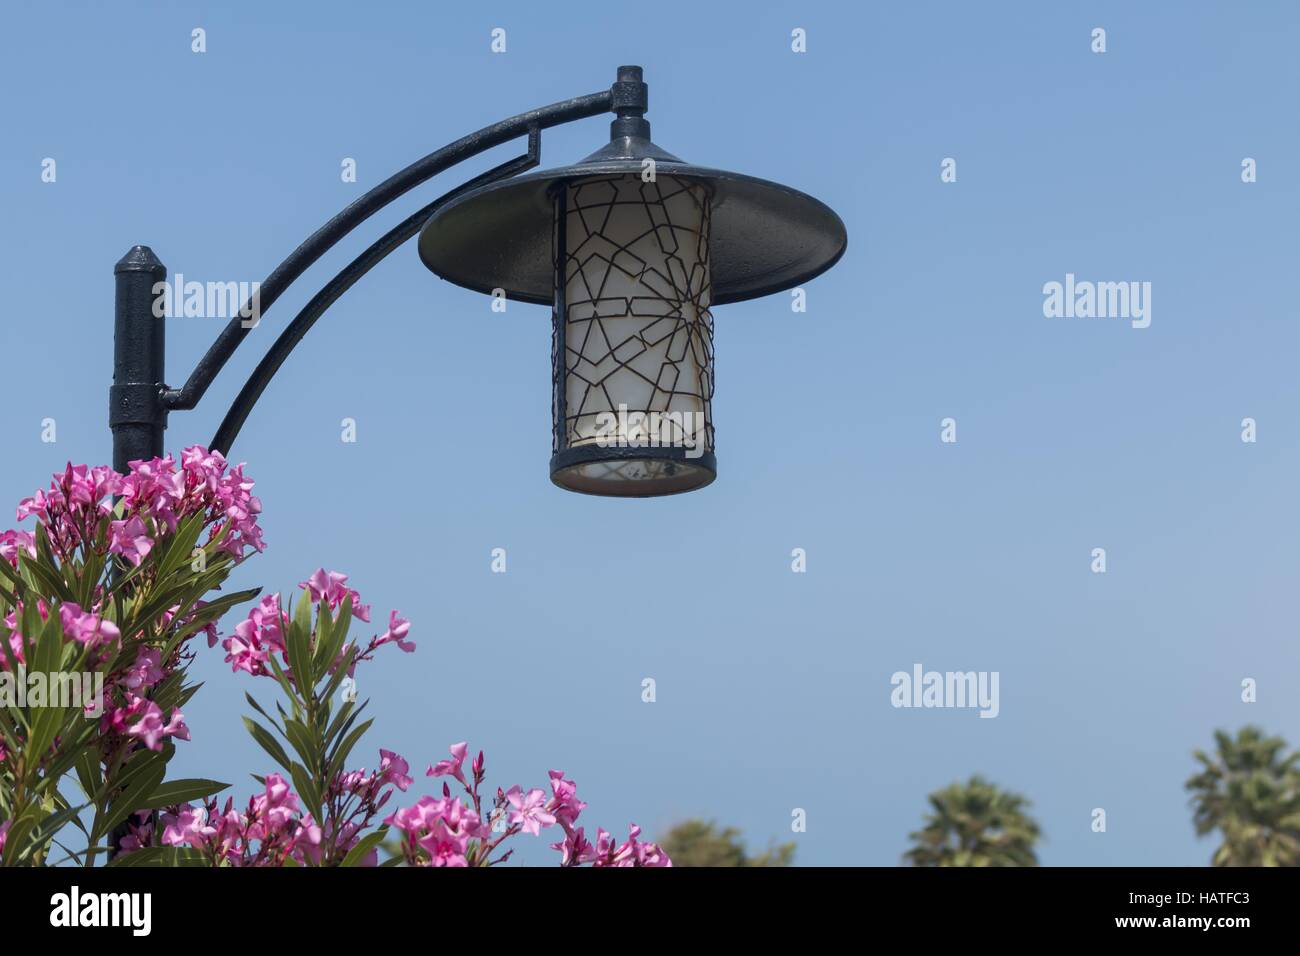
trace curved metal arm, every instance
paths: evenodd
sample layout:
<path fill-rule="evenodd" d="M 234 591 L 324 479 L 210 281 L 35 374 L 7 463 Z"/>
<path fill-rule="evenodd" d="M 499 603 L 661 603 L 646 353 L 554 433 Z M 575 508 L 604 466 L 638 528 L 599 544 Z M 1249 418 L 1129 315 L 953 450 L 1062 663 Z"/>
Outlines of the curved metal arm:
<path fill-rule="evenodd" d="M 310 236 L 274 270 L 260 286 L 257 307 L 262 316 L 286 288 L 352 229 L 406 192 L 460 162 L 524 134 L 537 131 L 610 111 L 615 94 L 609 90 L 559 102 L 506 119 L 462 138 L 422 158 L 367 192 Z M 416 231 L 423 220 L 398 240 L 415 216 L 391 231 L 344 270 L 316 296 L 281 337 L 255 373 L 228 414 L 216 437 L 231 441 L 266 382 L 319 314 L 371 267 Z M 160 403 L 165 410 L 192 410 L 250 330 L 238 315 L 222 331 L 181 388 L 163 390 Z M 500 178 L 510 163 L 485 175 Z M 242 312 L 250 315 L 255 302 L 249 301 Z M 437 202 L 416 215 L 435 209 Z"/>
<path fill-rule="evenodd" d="M 322 314 L 365 274 L 419 231 L 437 209 L 454 198 L 482 185 L 519 174 L 536 166 L 540 160 L 540 129 L 529 129 L 529 146 L 527 154 L 500 165 L 450 191 L 422 208 L 384 235 L 341 271 L 314 296 L 276 340 L 250 376 L 226 415 L 208 448 L 226 454 L 258 399 L 290 353 Z"/>

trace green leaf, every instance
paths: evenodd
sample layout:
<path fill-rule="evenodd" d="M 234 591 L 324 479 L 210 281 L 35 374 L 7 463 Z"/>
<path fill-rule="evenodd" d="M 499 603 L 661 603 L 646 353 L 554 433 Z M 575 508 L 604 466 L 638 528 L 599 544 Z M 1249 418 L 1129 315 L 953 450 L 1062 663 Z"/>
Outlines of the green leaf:
<path fill-rule="evenodd" d="M 64 635 L 59 614 L 56 609 L 52 609 L 39 634 L 33 657 L 29 659 L 28 668 L 30 672 L 40 672 L 48 675 L 61 669 L 64 646 Z"/>
<path fill-rule="evenodd" d="M 15 593 L 8 595 L 11 604 L 16 603 L 16 593 L 25 589 L 25 585 L 23 580 L 16 569 L 9 565 L 8 562 L 4 562 L 0 568 L 0 574 L 13 584 Z M 30 560 L 23 552 L 23 559 Z"/>
<path fill-rule="evenodd" d="M 191 847 L 152 846 L 116 856 L 108 862 L 107 866 L 122 868 L 137 867 L 181 867 L 208 866 L 208 859 L 199 851 Z"/>
<path fill-rule="evenodd" d="M 95 591 L 100 582 L 106 561 L 102 553 L 92 550 L 87 558 L 85 565 L 79 570 L 77 596 L 79 605 L 84 608 L 88 608 L 93 605 L 95 597 Z"/>
<path fill-rule="evenodd" d="M 347 594 L 344 599 L 339 609 L 337 618 L 332 620 L 329 632 L 329 641 L 327 647 L 322 647 L 318 641 L 317 659 L 322 664 L 318 668 L 318 673 L 323 674 L 339 655 L 347 636 L 350 625 L 352 610 L 352 602 L 351 595 Z"/>
<path fill-rule="evenodd" d="M 353 729 L 334 752 L 331 756 L 330 764 L 324 778 L 332 780 L 337 774 L 343 770 L 344 763 L 352 749 L 373 723 L 373 719 L 368 719 Z"/>
<path fill-rule="evenodd" d="M 279 725 L 276 719 L 271 716 L 248 692 L 245 692 L 246 701 L 255 709 L 257 713 L 270 722 L 272 726 L 279 729 Z"/>
<path fill-rule="evenodd" d="M 347 854 L 342 862 L 341 867 L 357 867 L 369 852 L 379 846 L 387 835 L 388 827 L 381 827 L 361 839 Z"/>
<path fill-rule="evenodd" d="M 12 631 L 0 624 L 0 650 L 2 650 L 7 664 L 7 670 L 11 673 L 17 674 L 19 666 L 19 661 L 10 643 Z M 7 562 L 0 562 L 0 564 L 7 564 Z"/>
<path fill-rule="evenodd" d="M 113 800 L 94 835 L 96 839 L 110 832 L 136 810 L 145 809 L 142 805 L 145 794 L 153 793 L 162 782 L 166 769 L 166 760 L 156 760 L 147 762 L 146 768 L 133 777 L 117 797 Z"/>
<path fill-rule="evenodd" d="M 45 765 L 43 776 L 33 786 L 32 792 L 37 795 L 55 788 L 80 757 L 88 751 L 98 754 L 98 748 L 92 741 L 98 731 L 98 720 L 83 718 L 79 710 L 74 708 L 66 711 L 62 725 L 55 734 L 59 742 L 58 750 L 53 751 L 55 756 Z"/>
<path fill-rule="evenodd" d="M 289 664 L 295 676 L 295 682 L 305 697 L 310 694 L 315 683 L 311 652 L 311 613 L 310 592 L 304 591 L 296 605 L 293 620 L 288 628 L 286 639 L 286 645 L 289 651 Z"/>
<path fill-rule="evenodd" d="M 196 778 L 168 781 L 159 785 L 147 799 L 135 809 L 158 809 L 186 803 L 196 800 L 204 801 L 212 795 L 228 788 L 229 784 L 207 779 Z"/>
<path fill-rule="evenodd" d="M 300 709 L 298 696 L 280 664 L 273 655 L 269 655 L 267 661 L 272 673 L 279 684 L 286 697 L 292 704 L 296 713 Z"/>
<path fill-rule="evenodd" d="M 169 715 L 172 710 L 180 706 L 180 699 L 183 687 L 184 673 L 178 671 L 170 674 L 162 681 L 155 685 L 149 695 L 164 715 Z"/>
<path fill-rule="evenodd" d="M 358 652 L 356 646 L 351 646 L 347 650 L 319 696 L 322 701 L 328 701 L 332 699 L 340 687 L 343 680 L 347 675 Z"/>
<path fill-rule="evenodd" d="M 74 818 L 90 804 L 70 805 L 42 819 L 37 827 L 33 830 L 29 844 L 22 852 L 20 858 L 26 858 L 44 847 L 61 827 Z"/>
<path fill-rule="evenodd" d="M 162 862 L 168 851 L 174 848 L 165 846 L 151 846 L 115 856 L 107 862 L 106 867 L 124 868 L 166 865 Z"/>
<path fill-rule="evenodd" d="M 197 513 L 181 521 L 175 533 L 171 536 L 159 558 L 157 575 L 159 579 L 166 578 L 183 566 L 191 563 L 193 550 L 199 535 L 206 524 L 206 513 Z"/>
<path fill-rule="evenodd" d="M 146 750 L 132 750 L 125 761 L 112 775 L 111 779 L 104 779 L 92 802 L 99 806 L 106 804 L 109 795 L 120 791 L 136 778 L 161 761 L 165 764 L 165 753 Z"/>
<path fill-rule="evenodd" d="M 58 565 L 52 553 L 46 527 L 42 524 L 36 526 L 35 539 L 38 557 L 34 561 L 26 557 L 26 553 L 20 550 L 20 564 L 36 578 L 45 588 L 48 594 L 56 596 L 60 602 L 75 602 L 76 598 L 57 569 Z"/>
<path fill-rule="evenodd" d="M 101 763 L 97 749 L 87 748 L 80 749 L 76 761 L 76 770 L 80 786 L 87 799 L 92 799 L 99 790 L 102 783 Z"/>
<path fill-rule="evenodd" d="M 314 781 L 304 767 L 295 762 L 290 767 L 291 776 L 298 794 L 306 801 L 313 817 L 318 820 L 322 818 L 321 807 L 321 796 Z"/>
<path fill-rule="evenodd" d="M 243 721 L 250 735 L 275 762 L 287 772 L 291 771 L 291 761 L 281 744 L 270 732 L 249 717 L 244 717 Z"/>
<path fill-rule="evenodd" d="M 348 728 L 355 719 L 354 708 L 357 714 L 365 706 L 365 702 L 358 708 L 353 701 L 345 701 L 340 708 L 337 715 L 330 724 L 323 738 L 325 744 L 328 749 L 335 739 Z"/>
<path fill-rule="evenodd" d="M 207 603 L 203 607 L 195 609 L 185 616 L 192 619 L 175 633 L 165 649 L 165 652 L 171 650 L 182 641 L 198 631 L 207 624 L 219 619 L 232 607 L 257 597 L 261 593 L 261 588 L 253 588 L 225 595 Z M 164 653 L 164 658 L 168 655 Z"/>
<path fill-rule="evenodd" d="M 26 847 L 27 837 L 40 820 L 41 810 L 38 805 L 30 805 L 13 820 L 7 833 L 2 860 L 5 865 L 11 865 Z"/>
<path fill-rule="evenodd" d="M 310 633 L 312 629 L 312 603 L 310 590 L 304 589 L 298 597 L 293 609 L 292 622 L 302 628 L 304 633 Z"/>
<path fill-rule="evenodd" d="M 315 641 L 313 653 L 313 673 L 322 673 L 321 664 L 324 646 L 331 642 L 331 638 L 333 620 L 326 602 L 321 602 L 318 608 L 316 618 Z"/>
<path fill-rule="evenodd" d="M 291 719 L 285 722 L 285 736 L 308 768 L 315 770 L 320 766 L 320 755 L 315 741 L 306 726 L 299 721 Z"/>

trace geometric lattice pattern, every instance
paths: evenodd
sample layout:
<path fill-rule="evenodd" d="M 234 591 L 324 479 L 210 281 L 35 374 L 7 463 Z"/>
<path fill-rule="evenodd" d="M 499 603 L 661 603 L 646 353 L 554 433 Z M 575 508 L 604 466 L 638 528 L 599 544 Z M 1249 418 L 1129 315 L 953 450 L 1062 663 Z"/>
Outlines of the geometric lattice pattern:
<path fill-rule="evenodd" d="M 607 440 L 611 415 L 642 412 L 641 428 L 620 429 L 617 439 L 628 444 L 682 445 L 712 451 L 713 352 L 709 258 L 709 201 L 706 189 L 698 183 L 661 176 L 653 183 L 634 175 L 589 178 L 569 184 L 564 199 L 564 329 L 555 328 L 556 349 L 563 340 L 563 365 L 557 362 L 555 450 Z"/>

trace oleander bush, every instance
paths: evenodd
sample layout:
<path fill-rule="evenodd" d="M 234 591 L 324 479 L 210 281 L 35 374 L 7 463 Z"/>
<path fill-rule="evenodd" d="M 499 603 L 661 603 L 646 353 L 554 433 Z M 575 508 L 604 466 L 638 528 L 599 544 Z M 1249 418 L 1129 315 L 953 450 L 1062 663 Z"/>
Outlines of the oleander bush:
<path fill-rule="evenodd" d="M 591 841 L 576 821 L 586 806 L 562 771 L 550 771 L 549 788 L 485 789 L 486 759 L 459 742 L 425 774 L 443 780 L 440 792 L 391 809 L 414 784 L 406 759 L 381 748 L 376 769 L 358 769 L 348 763 L 372 723 L 355 697 L 355 671 L 387 644 L 413 653 L 409 622 L 391 611 L 384 633 L 360 642 L 349 633 L 370 621 L 370 609 L 340 573 L 319 569 L 302 582 L 292 606 L 257 589 L 224 594 L 219 589 L 235 566 L 265 548 L 258 519 L 262 507 L 241 465 L 232 468 L 220 454 L 194 445 L 180 456 L 133 462 L 124 476 L 107 467 L 68 466 L 47 488 L 18 503 L 17 520 L 35 519 L 32 529 L 0 532 L 0 865 L 410 866 L 491 866 L 511 857 L 510 838 L 555 827 L 561 866 L 670 866 L 669 857 L 633 825 L 622 843 L 601 828 Z M 206 779 L 168 779 L 167 768 L 178 743 L 191 740 L 182 709 L 199 688 L 186 677 L 193 659 L 219 645 L 233 670 L 263 679 L 279 698 L 267 708 L 248 693 L 245 726 L 276 768 L 254 776 L 256 792 L 238 804 L 228 784 Z M 218 627 L 227 611 L 257 600 L 224 639 Z"/>

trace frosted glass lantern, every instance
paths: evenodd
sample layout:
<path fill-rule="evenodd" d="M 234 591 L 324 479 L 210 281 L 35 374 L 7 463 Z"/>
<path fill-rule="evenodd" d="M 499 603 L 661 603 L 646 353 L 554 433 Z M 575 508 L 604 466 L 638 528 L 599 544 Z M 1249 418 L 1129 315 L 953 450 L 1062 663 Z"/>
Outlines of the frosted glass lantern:
<path fill-rule="evenodd" d="M 692 490 L 712 482 L 715 475 L 711 413 L 713 358 L 709 260 L 709 195 L 704 184 L 666 176 L 648 182 L 633 174 L 575 179 L 556 191 L 556 298 L 553 315 L 553 482 L 571 490 L 614 496 L 648 496 Z"/>

